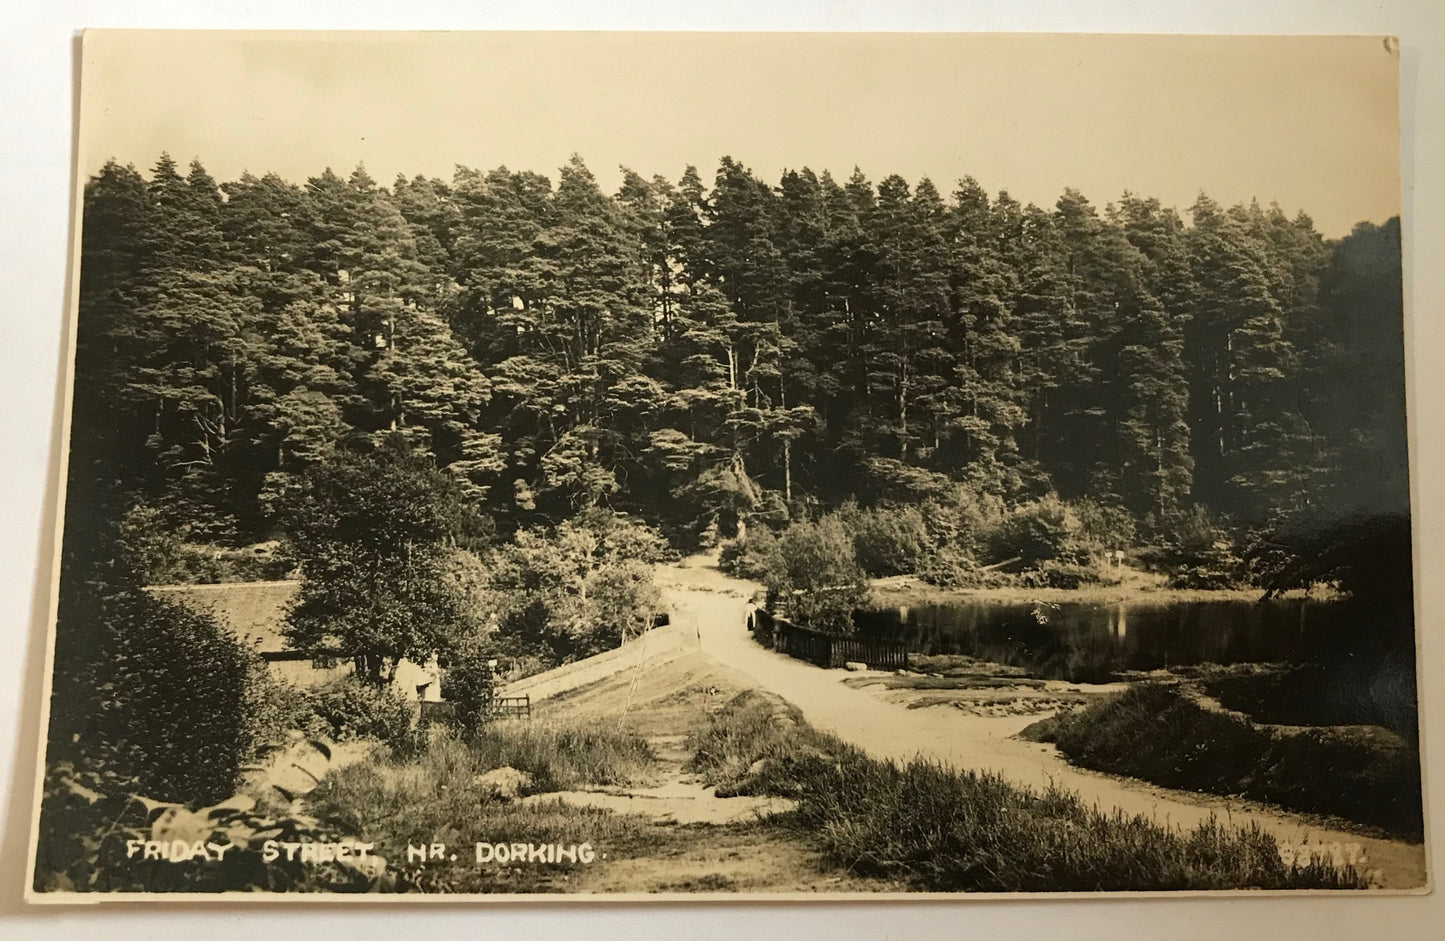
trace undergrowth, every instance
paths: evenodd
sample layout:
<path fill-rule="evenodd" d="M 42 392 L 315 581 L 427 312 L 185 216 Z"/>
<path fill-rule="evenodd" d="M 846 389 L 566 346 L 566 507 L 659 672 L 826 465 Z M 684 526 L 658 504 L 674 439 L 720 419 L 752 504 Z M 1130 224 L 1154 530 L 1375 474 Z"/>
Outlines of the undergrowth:
<path fill-rule="evenodd" d="M 812 835 L 835 863 L 856 873 L 899 879 L 925 891 L 1145 891 L 1364 887 L 1363 875 L 1319 858 L 1286 865 L 1272 836 L 1255 827 L 1233 828 L 1211 820 L 1192 830 L 1165 827 L 1143 817 L 1104 812 L 1084 805 L 1076 795 L 1054 787 L 1042 793 L 1010 784 L 996 775 L 959 771 L 919 758 L 903 764 L 878 760 L 806 725 L 796 711 L 773 695 L 751 691 L 738 695 L 694 737 L 694 769 L 722 792 L 774 794 L 798 799 L 792 819 L 772 818 Z"/>
<path fill-rule="evenodd" d="M 468 857 L 476 843 L 589 844 L 595 847 L 635 841 L 649 823 L 643 818 L 549 801 L 521 803 L 501 798 L 494 791 L 476 786 L 477 776 L 500 767 L 511 767 L 532 776 L 526 792 L 541 793 L 589 785 L 622 785 L 645 779 L 652 760 L 646 741 L 633 733 L 596 727 L 521 722 L 493 724 L 468 741 L 445 729 L 434 729 L 425 749 L 412 759 L 353 765 L 330 775 L 308 800 L 318 817 L 393 850 L 397 890 L 441 893 L 522 892 L 565 890 L 569 863 L 516 866 L 473 864 Z M 459 862 L 410 863 L 397 850 L 434 842 L 457 848 Z"/>

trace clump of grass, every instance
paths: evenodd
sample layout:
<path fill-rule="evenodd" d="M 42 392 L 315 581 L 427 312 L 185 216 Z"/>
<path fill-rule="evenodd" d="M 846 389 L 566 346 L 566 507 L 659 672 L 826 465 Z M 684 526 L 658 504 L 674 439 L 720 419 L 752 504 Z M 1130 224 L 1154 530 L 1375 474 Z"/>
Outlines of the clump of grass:
<path fill-rule="evenodd" d="M 466 743 L 476 761 L 486 768 L 512 767 L 532 775 L 532 792 L 563 790 L 588 785 L 627 785 L 646 779 L 653 762 L 653 755 L 647 740 L 634 731 L 613 727 L 542 722 L 501 722 L 484 727 Z"/>
<path fill-rule="evenodd" d="M 1071 762 L 1089 768 L 1140 778 L 1164 786 L 1246 797 L 1306 812 L 1330 814 L 1377 827 L 1410 839 L 1421 839 L 1423 828 L 1419 751 L 1386 730 L 1355 727 L 1284 728 L 1258 726 L 1242 717 L 1203 706 L 1177 685 L 1142 683 L 1098 703 L 1037 722 L 1022 733 L 1033 740 L 1053 742 Z"/>
<path fill-rule="evenodd" d="M 512 767 L 531 776 L 530 794 L 594 785 L 625 785 L 645 777 L 653 759 L 647 741 L 634 733 L 597 727 L 542 723 L 498 723 L 467 739 L 445 728 L 433 728 L 425 747 L 413 758 L 352 765 L 329 776 L 312 796 L 312 801 L 355 832 L 383 824 L 388 831 L 429 832 L 428 808 L 438 812 L 437 820 L 445 822 L 453 812 L 474 813 L 479 803 L 489 800 L 488 793 L 473 784 L 477 776 L 501 767 Z"/>
<path fill-rule="evenodd" d="M 799 806 L 799 823 L 818 834 L 834 858 L 856 872 L 903 878 L 931 891 L 1156 891 L 1255 888 L 1358 888 L 1363 884 L 1356 872 L 1316 859 L 1303 866 L 1285 866 L 1273 837 L 1256 828 L 1227 828 L 1213 819 L 1190 831 L 1165 828 L 1145 818 L 1086 807 L 1074 794 L 1053 787 L 1041 794 L 1014 786 L 993 774 L 962 773 L 929 761 L 914 760 L 901 767 L 845 750 L 835 773 L 812 783 Z"/>
<path fill-rule="evenodd" d="M 649 823 L 643 818 L 554 802 L 522 803 L 500 799 L 490 790 L 475 787 L 475 776 L 506 764 L 533 775 L 532 792 L 591 784 L 623 783 L 646 770 L 646 741 L 624 732 L 584 727 L 507 723 L 491 727 L 470 742 L 446 729 L 434 729 L 426 746 L 414 758 L 351 765 L 330 775 L 307 799 L 314 813 L 339 829 L 373 843 L 397 874 L 397 890 L 435 892 L 505 892 L 566 891 L 566 863 L 517 867 L 472 865 L 468 861 L 475 843 L 590 843 L 595 847 L 637 842 Z M 444 843 L 458 854 L 458 863 L 412 864 L 405 859 L 406 845 Z"/>
<path fill-rule="evenodd" d="M 839 743 L 807 726 L 799 710 L 777 695 L 759 690 L 746 690 L 738 694 L 710 722 L 690 735 L 688 745 L 694 752 L 687 769 L 700 774 L 719 796 L 760 795 L 796 797 L 812 765 L 831 765 L 831 750 Z"/>
<path fill-rule="evenodd" d="M 1213 820 L 1189 831 L 1162 826 L 1144 817 L 1102 812 L 1084 805 L 1076 795 L 1054 787 L 1042 793 L 1012 785 L 996 775 L 962 772 L 922 759 L 899 765 L 878 760 L 810 727 L 768 695 L 751 693 L 734 698 L 694 740 L 699 752 L 693 764 L 710 782 L 736 786 L 740 779 L 758 792 L 797 797 L 798 803 L 792 822 L 814 837 L 837 864 L 857 873 L 897 879 L 926 891 L 1151 891 L 1259 888 L 1362 888 L 1365 880 L 1355 870 L 1320 859 L 1286 865 L 1272 836 L 1256 828 L 1228 828 Z"/>

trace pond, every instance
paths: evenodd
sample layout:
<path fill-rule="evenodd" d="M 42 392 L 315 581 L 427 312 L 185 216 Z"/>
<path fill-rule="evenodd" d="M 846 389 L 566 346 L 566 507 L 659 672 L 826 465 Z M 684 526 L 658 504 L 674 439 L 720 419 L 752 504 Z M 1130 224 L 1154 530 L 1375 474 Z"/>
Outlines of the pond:
<path fill-rule="evenodd" d="M 1115 672 L 1212 663 L 1222 664 L 1292 660 L 1303 656 L 1311 638 L 1322 636 L 1338 617 L 1338 604 L 1294 598 L 1259 602 L 1233 599 L 1183 602 L 1061 603 L 995 603 L 979 602 L 918 605 L 859 612 L 854 619 L 861 634 L 906 640 L 912 652 L 922 654 L 959 654 L 1025 668 L 1034 676 L 1078 682 L 1105 681 Z"/>

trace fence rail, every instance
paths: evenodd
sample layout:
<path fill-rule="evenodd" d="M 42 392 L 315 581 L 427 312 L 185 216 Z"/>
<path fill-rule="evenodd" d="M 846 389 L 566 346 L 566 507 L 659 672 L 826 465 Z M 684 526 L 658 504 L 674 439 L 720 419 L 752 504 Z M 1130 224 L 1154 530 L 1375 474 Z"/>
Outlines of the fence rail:
<path fill-rule="evenodd" d="M 902 669 L 908 667 L 908 648 L 906 642 L 851 635 L 836 635 L 795 624 L 758 607 L 750 615 L 750 627 L 759 641 L 779 652 L 827 668 L 839 668 L 850 662 L 861 662 L 873 669 Z"/>
<path fill-rule="evenodd" d="M 531 718 L 530 694 L 525 694 L 518 696 L 497 697 L 493 700 L 491 712 L 494 717 L 507 718 Z"/>
<path fill-rule="evenodd" d="M 530 695 L 495 697 L 490 705 L 489 714 L 490 718 L 531 718 L 531 710 Z M 450 723 L 456 720 L 456 703 L 444 701 L 434 702 L 423 700 L 420 704 L 420 713 L 422 720 L 429 722 Z"/>

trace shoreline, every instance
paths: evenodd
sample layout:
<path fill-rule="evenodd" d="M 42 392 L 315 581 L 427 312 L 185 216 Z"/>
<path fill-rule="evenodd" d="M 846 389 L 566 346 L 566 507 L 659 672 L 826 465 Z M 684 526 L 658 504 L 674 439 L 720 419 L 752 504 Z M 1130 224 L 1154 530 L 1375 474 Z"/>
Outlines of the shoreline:
<path fill-rule="evenodd" d="M 1004 587 L 988 588 L 945 588 L 932 585 L 915 576 L 895 576 L 870 580 L 870 600 L 876 607 L 894 607 L 902 605 L 955 604 L 980 603 L 986 604 L 1077 603 L 1107 605 L 1133 602 L 1160 604 L 1241 601 L 1255 603 L 1265 600 L 1265 590 L 1257 588 L 1231 589 L 1174 589 L 1138 582 L 1108 585 L 1096 585 L 1072 589 Z M 1273 599 L 1327 601 L 1337 599 L 1337 594 L 1316 589 L 1311 591 L 1296 590 L 1277 595 Z"/>

